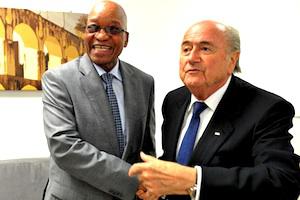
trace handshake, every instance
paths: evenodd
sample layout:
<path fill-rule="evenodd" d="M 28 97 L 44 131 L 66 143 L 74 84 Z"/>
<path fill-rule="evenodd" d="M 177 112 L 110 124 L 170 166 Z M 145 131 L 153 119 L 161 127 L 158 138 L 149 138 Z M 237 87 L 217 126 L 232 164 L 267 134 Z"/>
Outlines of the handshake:
<path fill-rule="evenodd" d="M 140 199 L 149 200 L 156 200 L 166 195 L 188 195 L 188 189 L 193 187 L 195 185 L 197 178 L 197 172 L 196 168 L 185 166 L 174 162 L 164 161 L 158 159 L 149 155 L 145 155 L 142 151 L 140 155 L 144 162 L 135 164 L 130 167 L 128 174 L 130 176 L 136 176 L 139 181 L 139 186 L 136 194 Z"/>

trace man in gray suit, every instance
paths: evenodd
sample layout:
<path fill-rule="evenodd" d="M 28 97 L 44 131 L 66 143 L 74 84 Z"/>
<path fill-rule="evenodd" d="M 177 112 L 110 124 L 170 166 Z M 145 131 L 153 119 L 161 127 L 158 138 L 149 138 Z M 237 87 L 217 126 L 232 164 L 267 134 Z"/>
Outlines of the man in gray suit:
<path fill-rule="evenodd" d="M 154 82 L 153 78 L 133 66 L 118 59 L 123 47 L 127 46 L 129 34 L 126 30 L 126 14 L 121 6 L 111 1 L 102 1 L 95 4 L 88 16 L 85 37 L 85 42 L 87 50 L 87 54 L 45 73 L 42 79 L 43 91 L 43 104 L 45 132 L 50 152 L 50 168 L 49 183 L 46 190 L 45 199 L 80 200 L 103 200 L 122 199 L 127 200 L 134 199 L 138 186 L 138 179 L 127 176 L 130 165 L 139 161 L 139 152 L 143 151 L 155 156 L 155 149 L 154 132 L 155 128 L 154 105 Z M 108 72 L 112 80 L 111 86 L 103 76 Z M 112 104 L 111 98 L 115 100 Z"/>

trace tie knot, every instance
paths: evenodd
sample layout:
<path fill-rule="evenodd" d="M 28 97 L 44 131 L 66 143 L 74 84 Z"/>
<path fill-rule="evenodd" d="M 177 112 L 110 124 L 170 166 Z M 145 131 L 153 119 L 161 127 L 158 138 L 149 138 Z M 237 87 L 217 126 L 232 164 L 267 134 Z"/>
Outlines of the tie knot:
<path fill-rule="evenodd" d="M 101 76 L 103 80 L 106 84 L 111 84 L 112 83 L 113 75 L 114 74 L 109 73 L 105 73 Z"/>
<path fill-rule="evenodd" d="M 203 102 L 198 102 L 198 101 L 194 103 L 193 106 L 193 115 L 199 116 L 201 112 L 207 108 L 207 105 Z"/>

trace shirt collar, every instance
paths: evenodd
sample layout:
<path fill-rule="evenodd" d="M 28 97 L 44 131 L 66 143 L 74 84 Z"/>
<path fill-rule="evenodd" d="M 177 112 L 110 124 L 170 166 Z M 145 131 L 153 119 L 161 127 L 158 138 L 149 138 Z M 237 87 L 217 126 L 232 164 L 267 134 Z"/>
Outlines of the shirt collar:
<path fill-rule="evenodd" d="M 111 70 L 109 73 L 114 75 L 114 77 L 121 81 L 122 81 L 122 77 L 119 69 L 120 68 L 119 59 L 116 64 Z M 107 73 L 102 67 L 94 63 L 93 64 L 96 70 L 100 77 L 105 73 Z"/>
<path fill-rule="evenodd" d="M 230 76 L 224 85 L 211 95 L 205 100 L 200 102 L 204 102 L 207 106 L 209 108 L 214 112 L 219 103 L 228 87 L 229 84 L 232 77 L 233 76 Z M 193 103 L 197 101 L 199 101 L 192 93 L 191 98 L 191 102 L 188 108 L 189 113 L 190 112 L 192 108 Z"/>

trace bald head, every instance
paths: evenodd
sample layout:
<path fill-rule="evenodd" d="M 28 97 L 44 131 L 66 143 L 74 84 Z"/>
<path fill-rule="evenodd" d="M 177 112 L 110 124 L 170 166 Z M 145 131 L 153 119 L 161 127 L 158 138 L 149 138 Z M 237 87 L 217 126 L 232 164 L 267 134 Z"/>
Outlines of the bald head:
<path fill-rule="evenodd" d="M 211 29 L 215 29 L 219 31 L 224 32 L 226 28 L 227 27 L 223 24 L 215 21 L 209 20 L 203 20 L 205 21 L 201 21 L 194 24 L 186 31 L 188 32 L 195 27 L 201 26 L 205 27 L 206 30 Z"/>
<path fill-rule="evenodd" d="M 90 20 L 94 18 L 97 18 L 101 13 L 101 17 L 109 19 L 113 17 L 119 19 L 122 26 L 126 31 L 127 27 L 127 18 L 126 14 L 124 10 L 120 5 L 115 2 L 106 0 L 99 0 L 95 2 L 88 16 L 88 20 Z"/>

